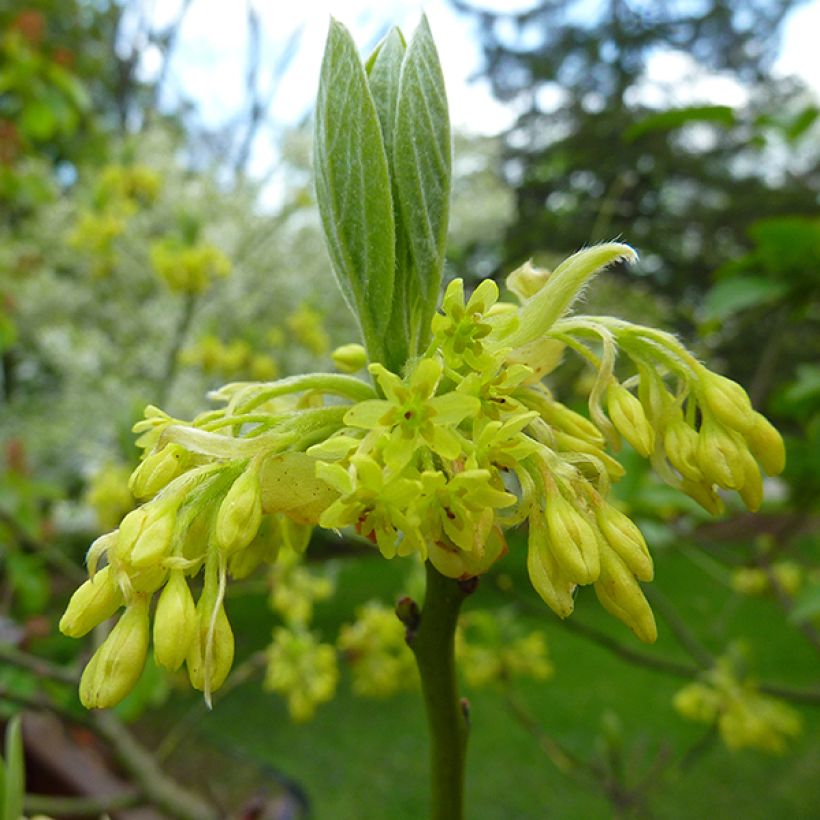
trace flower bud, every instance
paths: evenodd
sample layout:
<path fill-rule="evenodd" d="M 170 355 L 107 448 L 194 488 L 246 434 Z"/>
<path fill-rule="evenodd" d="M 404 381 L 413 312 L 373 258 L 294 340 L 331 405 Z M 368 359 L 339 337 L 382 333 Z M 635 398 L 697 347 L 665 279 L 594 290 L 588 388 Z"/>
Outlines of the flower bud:
<path fill-rule="evenodd" d="M 567 617 L 572 613 L 574 606 L 573 592 L 576 586 L 564 576 L 550 549 L 546 519 L 537 513 L 529 518 L 529 530 L 527 564 L 528 573 L 533 586 L 545 603 L 562 619 Z"/>
<path fill-rule="evenodd" d="M 783 440 L 779 433 L 769 421 L 761 414 L 755 412 L 753 425 L 745 434 L 746 440 L 753 455 L 760 463 L 767 475 L 773 476 L 782 472 L 785 466 L 786 456 Z"/>
<path fill-rule="evenodd" d="M 530 259 L 507 276 L 505 281 L 507 288 L 523 301 L 535 294 L 546 283 L 551 271 L 534 267 Z"/>
<path fill-rule="evenodd" d="M 748 395 L 742 386 L 732 380 L 718 374 L 705 370 L 701 381 L 703 401 L 711 413 L 724 425 L 730 429 L 745 433 L 755 425 L 755 413 Z"/>
<path fill-rule="evenodd" d="M 640 530 L 629 517 L 610 504 L 604 503 L 596 511 L 596 518 L 599 528 L 610 546 L 626 564 L 629 569 L 640 581 L 652 581 L 654 573 L 652 560 L 643 536 Z"/>
<path fill-rule="evenodd" d="M 367 364 L 368 360 L 365 348 L 361 344 L 351 343 L 339 347 L 334 350 L 331 355 L 333 361 L 336 367 L 340 372 L 347 373 L 354 373 L 363 369 Z"/>
<path fill-rule="evenodd" d="M 128 559 L 132 549 L 143 529 L 148 517 L 144 507 L 139 507 L 126 515 L 123 519 L 117 532 L 116 542 L 109 549 L 110 555 L 117 559 Z"/>
<path fill-rule="evenodd" d="M 113 615 L 123 602 L 123 597 L 119 588 L 112 578 L 110 566 L 106 566 L 79 587 L 72 596 L 59 624 L 60 631 L 69 637 L 80 638 L 93 628 Z"/>
<path fill-rule="evenodd" d="M 706 483 L 693 481 L 689 479 L 684 478 L 681 484 L 681 490 L 688 495 L 709 513 L 713 515 L 720 515 L 724 509 L 724 505 L 722 499 L 714 491 L 711 485 Z"/>
<path fill-rule="evenodd" d="M 157 664 L 171 671 L 176 671 L 186 658 L 197 631 L 197 619 L 195 605 L 183 571 L 177 570 L 171 572 L 168 581 L 159 597 L 154 617 L 153 635 L 154 655 Z"/>
<path fill-rule="evenodd" d="M 667 425 L 664 435 L 664 448 L 667 458 L 671 464 L 683 477 L 695 482 L 701 481 L 703 477 L 698 464 L 698 446 L 699 440 L 697 432 L 680 416 Z"/>
<path fill-rule="evenodd" d="M 106 639 L 92 657 L 82 674 L 79 690 L 80 700 L 86 708 L 106 708 L 116 705 L 131 691 L 141 675 L 147 654 L 149 638 L 148 595 L 137 595 L 126 608 L 124 613 Z"/>
<path fill-rule="evenodd" d="M 183 471 L 187 452 L 183 447 L 175 443 L 168 444 L 160 450 L 149 455 L 141 462 L 131 475 L 129 482 L 129 487 L 133 495 L 139 499 L 147 499 L 155 495 Z"/>
<path fill-rule="evenodd" d="M 726 489 L 740 489 L 745 479 L 743 462 L 741 454 L 744 447 L 737 434 L 707 416 L 700 427 L 698 447 L 698 461 L 701 471 L 706 479 Z"/>
<path fill-rule="evenodd" d="M 247 546 L 255 536 L 260 526 L 262 514 L 260 482 L 257 471 L 251 466 L 239 476 L 228 491 L 218 510 L 215 526 L 215 539 L 221 553 L 229 555 Z"/>
<path fill-rule="evenodd" d="M 560 429 L 572 437 L 583 439 L 600 448 L 604 445 L 605 439 L 599 429 L 588 419 L 572 410 L 559 402 L 545 402 L 544 406 L 540 408 L 542 417 L 551 425 Z"/>
<path fill-rule="evenodd" d="M 152 509 L 135 543 L 127 560 L 135 569 L 143 569 L 160 563 L 170 550 L 172 543 L 172 537 L 176 520 L 176 509 L 169 507 Z"/>
<path fill-rule="evenodd" d="M 740 456 L 743 468 L 743 484 L 739 491 L 740 496 L 748 510 L 755 512 L 759 509 L 763 499 L 763 481 L 758 466 L 751 453 L 744 448 L 740 451 Z"/>
<path fill-rule="evenodd" d="M 654 451 L 655 433 L 646 416 L 643 407 L 638 399 L 628 390 L 618 383 L 612 383 L 607 389 L 607 403 L 609 415 L 615 427 L 618 431 L 640 455 L 647 457 Z"/>
<path fill-rule="evenodd" d="M 646 643 L 653 643 L 657 638 L 657 630 L 653 614 L 635 578 L 626 565 L 615 552 L 607 548 L 601 551 L 601 574 L 594 587 L 598 599 L 604 608 L 628 626 L 640 640 Z"/>
<path fill-rule="evenodd" d="M 568 579 L 580 584 L 593 583 L 598 577 L 600 569 L 598 540 L 593 529 L 581 513 L 557 491 L 549 494 L 547 499 L 546 516 L 549 538 L 555 559 Z"/>
<path fill-rule="evenodd" d="M 203 594 L 196 606 L 196 628 L 186 658 L 186 663 L 191 684 L 196 689 L 209 694 L 221 687 L 230 672 L 234 655 L 234 636 L 223 605 L 218 606 L 214 622 L 213 639 L 209 646 L 209 636 L 214 604 L 208 605 L 210 597 Z"/>

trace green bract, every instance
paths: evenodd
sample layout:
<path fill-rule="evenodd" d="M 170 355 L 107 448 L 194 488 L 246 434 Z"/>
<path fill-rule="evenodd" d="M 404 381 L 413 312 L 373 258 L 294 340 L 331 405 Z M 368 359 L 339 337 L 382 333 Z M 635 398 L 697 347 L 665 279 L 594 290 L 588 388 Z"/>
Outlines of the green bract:
<path fill-rule="evenodd" d="M 751 510 L 763 499 L 760 466 L 771 475 L 784 467 L 783 443 L 777 431 L 753 409 L 742 387 L 705 369 L 670 333 L 612 318 L 567 314 L 581 290 L 606 265 L 637 256 L 629 246 L 611 242 L 575 253 L 550 274 L 527 265 L 512 274 L 507 284 L 519 303 L 500 300 L 497 284 L 485 280 L 467 297 L 461 280 L 450 282 L 437 313 L 450 187 L 450 140 L 443 81 L 426 21 L 407 47 L 399 31 L 392 31 L 364 67 L 344 27 L 334 22 L 330 28 L 318 103 L 316 141 L 317 191 L 334 273 L 360 324 L 372 378 L 317 372 L 272 381 L 229 384 L 211 395 L 221 405 L 189 421 L 174 419 L 151 405 L 135 428 L 145 455 L 131 483 L 145 504 L 124 518 L 120 528 L 96 541 L 88 555 L 92 581 L 79 588 L 60 626 L 66 633 L 78 637 L 125 605 L 125 616 L 89 667 L 81 694 L 88 706 L 110 705 L 133 685 L 146 654 L 150 598 L 162 589 L 153 630 L 157 660 L 171 669 L 185 661 L 192 683 L 208 695 L 224 681 L 233 660 L 233 637 L 224 606 L 227 577 L 243 577 L 264 561 L 286 570 L 308 543 L 311 527 L 352 528 L 389 558 L 416 555 L 450 578 L 468 579 L 485 572 L 508 551 L 505 531 L 528 521 L 527 566 L 534 588 L 562 619 L 572 613 L 576 588 L 592 584 L 602 605 L 645 641 L 655 640 L 655 622 L 639 583 L 652 580 L 652 559 L 638 527 L 608 501 L 611 486 L 625 471 L 611 454 L 624 440 L 650 461 L 660 477 L 714 513 L 723 507 L 717 488 L 736 490 Z M 268 684 L 286 689 L 316 666 L 325 684 L 290 705 L 296 716 L 307 716 L 335 687 L 335 665 L 293 611 L 288 630 L 279 632 Z M 544 382 L 569 351 L 581 357 L 592 370 L 587 418 L 559 402 Z M 336 356 L 340 369 L 357 371 L 366 355 L 359 347 L 346 345 Z M 205 583 L 195 606 L 187 584 L 202 571 Z M 302 611 L 319 592 L 305 588 Z"/>

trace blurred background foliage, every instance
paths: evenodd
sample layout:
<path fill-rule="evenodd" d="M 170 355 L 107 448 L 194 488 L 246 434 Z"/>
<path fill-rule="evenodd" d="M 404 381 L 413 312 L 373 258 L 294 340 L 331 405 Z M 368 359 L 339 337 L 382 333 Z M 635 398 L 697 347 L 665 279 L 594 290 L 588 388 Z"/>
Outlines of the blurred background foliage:
<path fill-rule="evenodd" d="M 649 591 L 662 623 L 659 645 L 647 652 L 580 598 L 576 617 L 561 625 L 534 600 L 516 542 L 470 603 L 461 640 L 466 689 L 475 713 L 468 788 L 472 818 L 693 817 L 810 817 L 820 801 L 820 569 L 820 215 L 820 108 L 802 80 L 773 74 L 780 26 L 795 0 L 706 0 L 694 3 L 548 1 L 511 15 L 456 0 L 450 4 L 474 23 L 494 95 L 517 114 L 510 128 L 495 136 L 457 135 L 448 276 L 499 279 L 529 258 L 545 268 L 583 245 L 620 236 L 642 253 L 638 268 L 611 271 L 589 290 L 587 309 L 672 328 L 716 368 L 741 382 L 788 438 L 788 466 L 783 479 L 769 482 L 765 509 L 754 518 L 735 508 L 717 523 L 657 482 L 630 451 L 618 499 L 640 522 L 656 556 L 658 580 Z M 248 5 L 247 80 L 240 118 L 206 128 L 190 100 L 159 104 L 190 0 L 166 26 L 152 25 L 148 5 L 132 0 L 5 0 L 0 5 L 0 701 L 4 715 L 45 711 L 86 732 L 81 742 L 123 757 L 123 733 L 142 742 L 173 777 L 218 807 L 219 816 L 251 817 L 254 804 L 277 816 L 356 817 L 420 817 L 424 810 L 425 741 L 413 670 L 392 607 L 399 595 L 419 593 L 415 570 L 377 560 L 354 541 L 315 534 L 309 557 L 236 583 L 229 600 L 241 660 L 221 704 L 208 716 L 195 696 L 152 667 L 115 717 L 83 717 L 74 695 L 78 649 L 57 634 L 56 623 L 89 542 L 132 506 L 127 480 L 137 458 L 130 429 L 149 402 L 183 418 L 202 410 L 206 392 L 225 382 L 330 368 L 333 347 L 355 339 L 354 324 L 330 280 L 312 189 L 309 122 L 278 126 L 272 167 L 260 173 L 253 152 L 276 86 L 300 41 L 296 29 L 276 56 L 272 82 L 260 82 L 261 17 Z M 150 801 L 168 816 L 186 816 L 144 783 L 144 767 L 126 754 L 118 776 L 123 795 Z M 84 794 L 66 773 L 45 775 L 24 721 L 31 792 Z M 650 81 L 651 61 L 670 57 L 686 69 L 681 84 L 664 88 Z M 551 386 L 571 405 L 585 371 L 568 365 Z M 714 104 L 701 81 L 716 76 L 732 82 L 734 104 Z M 160 57 L 148 80 L 140 60 L 149 47 Z M 27 807 L 62 814 L 46 799 L 28 798 Z"/>

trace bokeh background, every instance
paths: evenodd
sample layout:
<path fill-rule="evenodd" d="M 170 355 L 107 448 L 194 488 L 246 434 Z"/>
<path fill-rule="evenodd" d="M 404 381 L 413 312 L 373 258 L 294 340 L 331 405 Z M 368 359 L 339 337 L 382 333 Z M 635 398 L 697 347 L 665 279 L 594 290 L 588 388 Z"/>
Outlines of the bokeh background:
<path fill-rule="evenodd" d="M 59 816 L 101 816 L 55 799 L 146 790 L 121 746 L 123 734 L 143 745 L 168 778 L 211 802 L 224 817 L 419 818 L 426 810 L 426 735 L 414 674 L 382 613 L 418 583 L 416 568 L 386 561 L 354 541 L 316 534 L 301 574 L 260 572 L 233 586 L 227 603 L 238 640 L 238 671 L 211 713 L 184 683 L 149 666 L 138 689 L 105 725 L 82 716 L 71 681 L 91 646 L 61 638 L 55 624 L 79 575 L 86 546 L 134 505 L 126 481 L 138 458 L 130 429 L 149 402 L 185 419 L 207 407 L 206 393 L 224 383 L 329 368 L 332 348 L 355 339 L 355 327 L 332 282 L 319 226 L 311 169 L 311 113 L 329 14 L 347 24 L 366 55 L 394 23 L 410 34 L 423 9 L 410 2 L 221 3 L 216 0 L 0 0 L 0 717 L 26 710 L 26 760 L 34 808 Z M 790 0 L 567 0 L 425 4 L 444 68 L 455 131 L 455 173 L 447 277 L 503 279 L 527 259 L 547 268 L 584 245 L 617 237 L 639 250 L 640 264 L 601 276 L 587 294 L 586 309 L 672 329 L 716 369 L 739 381 L 788 439 L 785 475 L 768 481 L 765 507 L 753 517 L 732 503 L 718 522 L 655 481 L 634 453 L 622 453 L 629 475 L 616 489 L 620 504 L 639 521 L 656 558 L 657 580 L 648 591 L 661 624 L 658 645 L 645 649 L 582 594 L 574 618 L 561 624 L 531 593 L 518 541 L 469 602 L 463 663 L 473 719 L 468 778 L 469 818 L 816 817 L 820 799 L 820 122 L 819 3 Z M 296 606 L 309 606 L 315 640 L 335 647 L 340 676 L 334 697 L 305 721 L 289 695 L 322 675 L 293 647 L 291 685 L 264 686 L 271 636 Z M 568 364 L 550 385 L 569 404 L 578 405 L 586 371 Z M 155 807 L 111 810 L 113 817 L 175 816 Z"/>

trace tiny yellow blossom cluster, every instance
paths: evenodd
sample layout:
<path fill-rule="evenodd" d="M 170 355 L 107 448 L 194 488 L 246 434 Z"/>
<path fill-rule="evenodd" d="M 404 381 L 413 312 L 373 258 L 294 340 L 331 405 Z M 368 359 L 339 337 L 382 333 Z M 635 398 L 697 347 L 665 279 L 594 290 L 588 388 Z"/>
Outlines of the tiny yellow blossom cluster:
<path fill-rule="evenodd" d="M 683 717 L 695 721 L 716 725 L 725 744 L 731 749 L 751 748 L 775 754 L 784 753 L 788 740 L 799 734 L 801 727 L 800 716 L 784 702 L 760 693 L 753 681 L 740 679 L 727 658 L 721 658 L 713 668 L 702 676 L 702 680 L 688 685 L 676 693 L 673 705 Z"/>
<path fill-rule="evenodd" d="M 227 277 L 231 268 L 230 262 L 221 250 L 210 243 L 202 242 L 187 244 L 172 235 L 156 241 L 151 245 L 150 252 L 151 263 L 156 273 L 172 291 L 190 294 L 201 294 L 217 279 Z"/>
<path fill-rule="evenodd" d="M 399 374 L 371 361 L 372 383 L 346 374 L 314 373 L 260 383 L 232 383 L 212 395 L 223 406 L 184 423 L 151 406 L 135 428 L 145 457 L 131 478 L 132 493 L 145 502 L 92 547 L 89 556 L 90 581 L 73 598 L 61 626 L 67 634 L 81 634 L 125 604 L 125 614 L 86 670 L 82 692 L 87 705 L 108 705 L 134 684 L 147 645 L 149 598 L 159 591 L 154 631 L 169 647 L 157 660 L 173 669 L 185 661 L 194 684 L 208 693 L 222 683 L 231 663 L 233 643 L 223 604 L 227 576 L 276 557 L 279 541 L 316 524 L 329 529 L 353 528 L 387 558 L 416 555 L 450 578 L 469 578 L 485 572 L 508 551 L 504 531 L 528 521 L 527 567 L 534 588 L 562 619 L 572 613 L 577 586 L 592 585 L 602 605 L 646 642 L 656 639 L 655 619 L 639 585 L 652 579 L 653 565 L 644 538 L 634 523 L 608 501 L 611 485 L 624 471 L 610 453 L 624 439 L 651 462 L 661 477 L 716 513 L 722 504 L 716 488 L 737 490 L 750 510 L 762 500 L 761 468 L 772 475 L 784 467 L 783 440 L 737 384 L 704 368 L 671 334 L 611 318 L 565 315 L 586 281 L 606 264 L 635 255 L 629 247 L 610 243 L 578 252 L 548 276 L 532 269 L 516 272 L 508 282 L 521 305 L 500 301 L 496 283 L 484 280 L 467 299 L 460 279 L 451 283 L 432 322 L 429 347 Z M 594 367 L 587 418 L 558 401 L 543 381 L 569 349 Z M 205 569 L 204 590 L 194 608 L 186 579 Z M 360 350 L 350 349 L 338 360 L 352 371 L 359 362 Z M 306 636 L 300 635 L 299 652 L 307 652 Z"/>
<path fill-rule="evenodd" d="M 259 380 L 268 380 L 276 378 L 279 369 L 276 359 L 270 354 L 255 352 L 250 343 L 243 339 L 234 339 L 229 342 L 224 342 L 217 336 L 208 334 L 200 338 L 196 344 L 180 352 L 180 362 L 184 365 L 199 367 L 206 373 L 232 377 L 247 375 Z"/>

